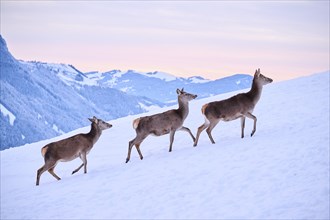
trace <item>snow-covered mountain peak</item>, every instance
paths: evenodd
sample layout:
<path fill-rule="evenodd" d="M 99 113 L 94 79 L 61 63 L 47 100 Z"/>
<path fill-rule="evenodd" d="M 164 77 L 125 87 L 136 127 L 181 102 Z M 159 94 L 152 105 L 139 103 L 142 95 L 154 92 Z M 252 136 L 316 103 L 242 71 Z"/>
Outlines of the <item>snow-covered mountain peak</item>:
<path fill-rule="evenodd" d="M 145 72 L 139 72 L 139 74 L 141 74 L 145 76 L 156 78 L 169 82 L 169 81 L 173 81 L 177 79 L 177 77 L 172 75 L 168 73 L 156 71 L 152 72 L 143 73 Z"/>
<path fill-rule="evenodd" d="M 207 79 L 202 78 L 204 77 L 198 76 L 192 76 L 194 77 L 190 77 L 187 79 L 191 81 L 191 83 L 206 83 L 211 81 Z"/>
<path fill-rule="evenodd" d="M 0 41 L 1 63 L 1 76 L 0 81 L 2 110 L 0 116 L 1 127 L 0 132 L 1 138 L 0 149 L 11 147 L 51 137 L 71 130 L 85 123 L 85 119 L 93 115 L 101 117 L 105 120 L 148 111 L 156 106 L 161 107 L 165 105 L 176 104 L 177 97 L 175 89 L 184 87 L 186 91 L 196 94 L 201 98 L 249 87 L 251 83 L 251 76 L 247 75 L 231 77 L 212 81 L 208 81 L 198 76 L 188 78 L 176 77 L 170 74 L 158 71 L 152 72 L 140 72 L 133 70 L 113 70 L 105 72 L 93 72 L 83 73 L 72 65 L 31 61 L 24 61 L 15 59 L 8 50 L 5 40 L 1 37 Z M 239 86 L 234 82 L 241 79 Z"/>
<path fill-rule="evenodd" d="M 20 60 L 19 62 L 24 65 L 28 67 L 30 73 L 31 73 L 42 70 L 46 70 L 47 72 L 55 74 L 62 81 L 67 85 L 69 86 L 73 86 L 77 88 L 79 88 L 82 86 L 86 85 L 90 86 L 97 85 L 96 81 L 90 78 L 80 71 L 73 66 L 74 65 L 59 63 L 61 64 L 55 63 L 50 63 L 31 61 L 24 61 Z"/>

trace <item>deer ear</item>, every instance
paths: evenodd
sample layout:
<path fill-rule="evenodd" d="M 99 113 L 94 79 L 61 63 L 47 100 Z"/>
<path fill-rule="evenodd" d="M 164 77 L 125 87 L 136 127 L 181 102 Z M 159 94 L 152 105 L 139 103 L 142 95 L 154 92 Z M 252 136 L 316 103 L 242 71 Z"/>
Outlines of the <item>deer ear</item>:
<path fill-rule="evenodd" d="M 182 87 L 181 92 L 184 92 L 184 88 L 183 89 Z"/>
<path fill-rule="evenodd" d="M 254 75 L 256 77 L 258 77 L 260 73 L 260 69 L 257 69 Z"/>
<path fill-rule="evenodd" d="M 177 89 L 176 91 L 179 96 L 181 93 L 180 89 Z"/>
<path fill-rule="evenodd" d="M 89 118 L 87 119 L 92 122 L 93 122 L 93 119 Z"/>

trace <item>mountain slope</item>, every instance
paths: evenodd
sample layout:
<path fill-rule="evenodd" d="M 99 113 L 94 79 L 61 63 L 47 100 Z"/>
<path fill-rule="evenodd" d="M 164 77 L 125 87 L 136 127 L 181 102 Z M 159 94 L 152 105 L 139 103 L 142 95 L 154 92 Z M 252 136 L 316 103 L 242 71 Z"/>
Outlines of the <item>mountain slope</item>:
<path fill-rule="evenodd" d="M 114 70 L 104 73 L 94 72 L 86 73 L 86 76 L 95 81 L 101 86 L 114 88 L 125 92 L 132 95 L 144 96 L 152 99 L 175 104 L 177 99 L 172 100 L 176 94 L 175 92 L 177 88 L 185 88 L 185 90 L 193 93 L 198 94 L 198 98 L 204 98 L 209 96 L 242 89 L 249 88 L 252 82 L 252 76 L 244 74 L 239 74 L 216 80 L 211 81 L 198 76 L 186 78 L 179 77 L 175 77 L 169 74 L 160 72 L 144 73 L 131 70 L 125 71 Z"/>
<path fill-rule="evenodd" d="M 329 219 L 329 72 L 279 83 L 273 83 L 266 86 L 254 112 L 258 119 L 256 134 L 252 137 L 240 138 L 240 121 L 222 122 L 212 131 L 216 144 L 212 145 L 204 131 L 198 145 L 195 149 L 190 136 L 184 132 L 176 132 L 172 153 L 168 153 L 169 136 L 149 137 L 142 143 L 141 148 L 144 158 L 141 162 L 136 151 L 132 150 L 131 161 L 125 165 L 128 142 L 136 136 L 132 126 L 132 120 L 140 115 L 126 117 L 110 121 L 113 127 L 105 131 L 88 156 L 88 174 L 81 172 L 74 175 L 70 173 L 82 163 L 78 160 L 66 163 L 59 163 L 55 171 L 63 180 L 57 181 L 48 173 L 43 173 L 39 187 L 35 187 L 36 170 L 44 164 L 39 150 L 47 143 L 81 132 L 89 132 L 89 127 L 82 128 L 57 138 L 1 151 L 1 219 Z M 201 106 L 207 102 L 223 99 L 238 93 L 234 92 L 190 102 L 190 113 L 184 124 L 195 133 L 204 120 L 200 112 Z M 246 135 L 252 130 L 252 121 L 246 120 Z M 164 111 L 170 108 L 165 108 L 142 115 Z"/>
<path fill-rule="evenodd" d="M 184 87 L 189 92 L 198 94 L 198 98 L 208 97 L 212 95 L 250 87 L 252 79 L 250 75 L 239 74 L 222 79 L 211 81 L 199 77 L 179 78 L 169 74 L 160 72 L 143 73 L 130 70 L 126 72 L 115 70 L 103 73 L 96 72 L 84 73 L 73 66 L 68 64 L 55 64 L 51 63 L 18 61 L 10 54 L 5 41 L 0 34 L 0 67 L 1 71 L 0 80 L 1 91 L 0 110 L 0 121 L 2 125 L 0 129 L 0 150 L 53 137 L 70 131 L 79 127 L 87 125 L 87 118 L 95 115 L 106 120 L 144 112 L 148 110 L 176 103 L 176 89 Z"/>
<path fill-rule="evenodd" d="M 95 115 L 106 120 L 144 112 L 151 106 L 164 106 L 162 103 L 148 98 L 129 95 L 123 92 L 110 88 L 103 88 L 95 84 L 82 73 L 70 65 L 60 64 L 50 64 L 38 62 L 30 62 L 18 61 L 11 55 L 3 38 L 0 35 L 1 69 L 0 85 L 1 91 L 0 135 L 1 141 L 0 146 L 0 150 L 7 148 L 50 138 L 59 135 L 89 124 L 87 118 Z M 9 112 L 15 119 L 10 120 L 9 115 L 5 112 Z"/>

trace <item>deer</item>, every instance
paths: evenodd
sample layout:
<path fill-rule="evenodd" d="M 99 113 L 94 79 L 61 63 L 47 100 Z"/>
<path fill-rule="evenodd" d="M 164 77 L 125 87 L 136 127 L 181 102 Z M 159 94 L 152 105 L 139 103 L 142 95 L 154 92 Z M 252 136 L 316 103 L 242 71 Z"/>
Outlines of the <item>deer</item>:
<path fill-rule="evenodd" d="M 39 183 L 41 174 L 47 171 L 58 180 L 62 179 L 54 173 L 54 169 L 59 161 L 64 162 L 71 161 L 79 157 L 83 162 L 79 167 L 72 172 L 72 175 L 80 170 L 84 165 L 84 173 L 87 174 L 87 155 L 93 147 L 98 140 L 102 133 L 102 131 L 112 127 L 112 125 L 104 121 L 93 116 L 93 118 L 88 118 L 91 122 L 91 129 L 89 133 L 83 134 L 85 133 L 78 134 L 62 140 L 50 143 L 45 146 L 41 149 L 41 153 L 44 158 L 45 164 L 37 171 L 37 175 L 36 184 L 38 187 Z"/>
<path fill-rule="evenodd" d="M 251 134 L 251 138 L 256 131 L 256 124 L 257 120 L 256 116 L 252 114 L 254 109 L 260 98 L 262 90 L 264 85 L 271 83 L 273 80 L 261 74 L 259 67 L 255 72 L 252 84 L 250 91 L 245 93 L 241 93 L 229 98 L 224 100 L 211 102 L 206 104 L 202 106 L 201 110 L 203 115 L 204 115 L 205 121 L 197 130 L 196 138 L 194 142 L 194 148 L 197 144 L 201 133 L 205 128 L 207 133 L 212 144 L 216 144 L 211 134 L 212 131 L 219 121 L 223 121 L 227 122 L 241 118 L 241 138 L 244 138 L 245 119 L 248 118 L 254 121 L 253 129 Z"/>
<path fill-rule="evenodd" d="M 133 127 L 136 132 L 136 136 L 133 140 L 129 141 L 128 154 L 126 159 L 126 163 L 129 163 L 132 147 L 135 145 L 141 160 L 143 160 L 143 156 L 140 150 L 140 145 L 143 141 L 148 135 L 161 136 L 166 134 L 170 134 L 170 139 L 169 152 L 171 152 L 174 139 L 175 132 L 179 130 L 184 131 L 189 133 L 194 142 L 195 138 L 191 132 L 189 128 L 183 126 L 183 123 L 187 117 L 189 113 L 189 102 L 197 97 L 197 95 L 192 94 L 185 92 L 183 88 L 181 90 L 179 89 L 176 90 L 178 97 L 178 109 L 174 109 L 170 110 L 164 112 L 149 116 L 141 117 L 133 120 Z"/>

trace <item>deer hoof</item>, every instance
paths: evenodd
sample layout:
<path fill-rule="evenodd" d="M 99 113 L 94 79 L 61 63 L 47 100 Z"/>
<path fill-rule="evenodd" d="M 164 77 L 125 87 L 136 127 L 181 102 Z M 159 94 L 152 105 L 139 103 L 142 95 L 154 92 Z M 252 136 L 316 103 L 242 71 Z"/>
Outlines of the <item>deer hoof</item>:
<path fill-rule="evenodd" d="M 126 163 L 130 162 L 129 161 L 129 159 L 126 159 Z"/>

